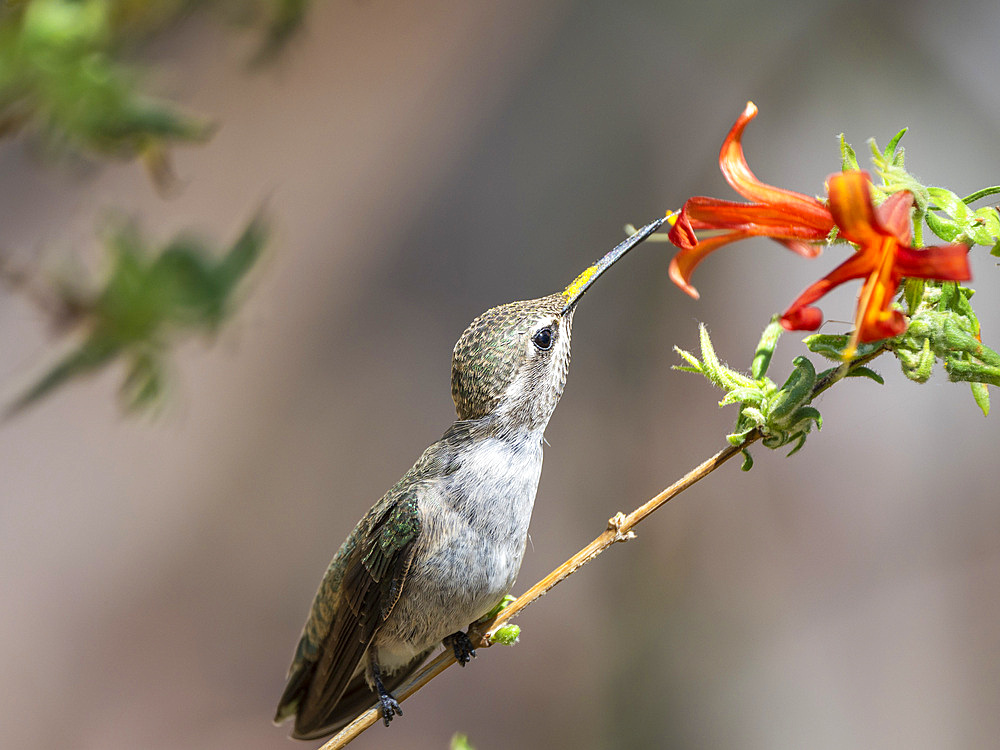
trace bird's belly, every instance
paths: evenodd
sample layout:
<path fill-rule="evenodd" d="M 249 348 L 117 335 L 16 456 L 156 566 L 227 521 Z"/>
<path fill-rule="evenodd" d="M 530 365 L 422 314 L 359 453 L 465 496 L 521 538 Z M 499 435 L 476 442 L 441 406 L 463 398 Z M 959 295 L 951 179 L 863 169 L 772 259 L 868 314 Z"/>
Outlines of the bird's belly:
<path fill-rule="evenodd" d="M 416 654 L 429 649 L 450 634 L 467 629 L 469 625 L 490 611 L 511 590 L 521 564 L 541 466 L 541 442 L 536 439 L 513 443 L 490 438 L 469 447 L 463 455 L 462 468 L 446 480 L 426 489 L 419 502 L 421 529 L 412 564 L 398 601 L 374 638 L 380 664 L 389 667 L 392 662 L 405 664 Z"/>
<path fill-rule="evenodd" d="M 432 551 L 419 549 L 399 600 L 375 638 L 379 664 L 388 671 L 408 663 L 415 654 L 432 647 L 452 633 L 466 630 L 470 624 L 489 612 L 510 590 L 516 578 L 523 556 L 526 533 L 498 547 L 495 541 L 467 527 L 449 534 L 450 538 Z"/>

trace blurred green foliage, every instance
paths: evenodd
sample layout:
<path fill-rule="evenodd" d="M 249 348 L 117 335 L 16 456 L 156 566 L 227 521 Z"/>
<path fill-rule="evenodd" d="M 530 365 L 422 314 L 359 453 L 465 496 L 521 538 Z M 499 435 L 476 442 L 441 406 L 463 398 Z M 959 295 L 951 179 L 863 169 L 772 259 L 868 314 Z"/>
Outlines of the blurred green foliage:
<path fill-rule="evenodd" d="M 160 188 L 170 183 L 168 148 L 177 143 L 198 143 L 210 137 L 212 126 L 206 118 L 185 113 L 177 104 L 146 92 L 144 70 L 137 62 L 143 44 L 159 32 L 209 8 L 242 25 L 264 28 L 253 64 L 271 59 L 302 24 L 309 0 L 6 0 L 0 7 L 0 137 L 25 134 L 50 155 L 75 154 L 97 161 L 112 158 L 141 159 Z M 155 404 L 165 388 L 165 358 L 173 342 L 187 334 L 214 332 L 234 308 L 236 289 L 260 255 L 267 235 L 261 218 L 253 219 L 230 249 L 218 252 L 188 235 L 180 236 L 159 250 L 150 248 L 133 222 L 109 233 L 107 275 L 87 287 L 76 278 L 36 294 L 58 330 L 73 329 L 80 338 L 77 346 L 7 408 L 6 416 L 16 413 L 68 382 L 119 360 L 127 370 L 121 391 L 124 408 L 134 410 Z M 16 290 L 22 277 L 40 274 L 11 273 L 1 255 L 0 270 Z"/>
<path fill-rule="evenodd" d="M 152 34 L 197 9 L 210 5 L 228 7 L 241 18 L 252 20 L 264 19 L 266 29 L 257 59 L 270 58 L 301 24 L 307 5 L 306 0 L 250 0 L 210 3 L 175 0 L 14 0 L 0 12 L 0 136 L 27 131 L 39 135 L 46 149 L 57 152 L 66 150 L 94 157 L 142 157 L 159 183 L 167 179 L 166 147 L 173 143 L 202 141 L 210 135 L 212 127 L 206 119 L 187 114 L 174 104 L 144 92 L 139 68 L 125 59 Z"/>
<path fill-rule="evenodd" d="M 59 293 L 67 323 L 82 332 L 82 341 L 6 409 L 10 417 L 66 383 L 120 359 L 127 367 L 121 393 L 124 408 L 134 410 L 155 404 L 163 391 L 165 354 L 180 335 L 215 332 L 234 307 L 234 292 L 260 255 L 267 237 L 264 222 L 254 218 L 233 245 L 222 253 L 214 252 L 201 241 L 189 236 L 178 236 L 158 252 L 151 251 L 133 223 L 114 230 L 108 240 L 108 267 L 105 279 L 90 291 L 67 287 Z"/>

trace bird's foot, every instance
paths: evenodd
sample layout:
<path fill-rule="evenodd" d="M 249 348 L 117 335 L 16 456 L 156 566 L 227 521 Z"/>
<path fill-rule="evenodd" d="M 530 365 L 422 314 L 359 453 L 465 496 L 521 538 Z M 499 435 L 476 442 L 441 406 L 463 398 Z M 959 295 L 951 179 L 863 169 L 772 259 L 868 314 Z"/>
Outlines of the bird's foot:
<path fill-rule="evenodd" d="M 402 716 L 403 712 L 397 700 L 389 693 L 384 691 L 380 693 L 379 697 L 383 720 L 386 727 L 388 727 L 392 719 L 395 714 Z"/>
<path fill-rule="evenodd" d="M 460 631 L 447 636 L 444 640 L 445 645 L 451 647 L 455 657 L 459 664 L 463 667 L 473 658 L 476 656 L 476 651 L 471 640 L 465 632 Z"/>
<path fill-rule="evenodd" d="M 382 682 L 380 671 L 377 664 L 373 659 L 369 665 L 370 674 L 376 691 L 378 695 L 384 723 L 387 728 L 396 713 L 402 717 L 403 713 L 398 701 L 386 690 Z"/>

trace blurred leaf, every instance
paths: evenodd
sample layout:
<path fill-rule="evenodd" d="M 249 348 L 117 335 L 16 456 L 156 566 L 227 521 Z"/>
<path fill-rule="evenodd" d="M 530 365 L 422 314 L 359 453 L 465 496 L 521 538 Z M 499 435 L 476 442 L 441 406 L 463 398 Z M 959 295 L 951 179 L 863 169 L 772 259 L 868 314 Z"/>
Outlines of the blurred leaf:
<path fill-rule="evenodd" d="M 175 105 L 148 96 L 140 90 L 137 70 L 114 61 L 115 41 L 112 19 L 115 4 L 107 0 L 30 0 L 21 13 L 9 13 L 0 23 L 0 133 L 11 134 L 24 130 L 38 133 L 49 150 L 56 153 L 67 150 L 93 155 L 133 158 L 173 142 L 196 142 L 206 139 L 212 130 L 207 122 L 182 113 Z"/>
<path fill-rule="evenodd" d="M 303 23 L 309 0 L 267 0 L 266 4 L 270 6 L 263 41 L 252 62 L 256 64 L 267 62 L 274 58 L 284 47 L 289 40 L 299 31 Z"/>
<path fill-rule="evenodd" d="M 167 158 L 169 144 L 204 142 L 214 129 L 206 119 L 189 115 L 173 103 L 149 95 L 143 89 L 138 67 L 122 62 L 123 50 L 133 47 L 188 12 L 211 5 L 234 6 L 266 29 L 256 61 L 272 58 L 302 24 L 309 0 L 237 0 L 206 2 L 184 0 L 25 0 L 0 11 L 0 136 L 25 132 L 38 135 L 49 153 L 75 152 L 92 157 L 141 158 L 161 188 L 172 176 Z"/>
<path fill-rule="evenodd" d="M 177 237 L 158 254 L 149 252 L 135 225 L 126 225 L 112 234 L 109 241 L 110 269 L 106 280 L 96 293 L 72 299 L 78 326 L 85 332 L 81 344 L 8 407 L 7 417 L 36 402 L 71 379 L 96 371 L 115 360 L 125 361 L 127 372 L 122 388 L 123 405 L 128 411 L 153 405 L 164 390 L 163 362 L 167 350 L 181 334 L 213 333 L 235 307 L 234 291 L 261 254 L 267 233 L 259 216 L 251 221 L 238 240 L 218 258 L 202 243 L 190 237 Z"/>

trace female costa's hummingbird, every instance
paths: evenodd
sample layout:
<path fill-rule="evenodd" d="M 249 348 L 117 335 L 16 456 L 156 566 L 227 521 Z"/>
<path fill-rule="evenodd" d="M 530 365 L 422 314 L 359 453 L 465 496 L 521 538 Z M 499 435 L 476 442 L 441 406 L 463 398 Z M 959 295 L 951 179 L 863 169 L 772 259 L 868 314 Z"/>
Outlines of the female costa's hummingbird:
<path fill-rule="evenodd" d="M 363 517 L 336 554 L 321 583 L 296 650 L 275 718 L 276 724 L 295 716 L 293 738 L 318 739 L 338 730 L 366 709 L 379 703 L 386 726 L 402 710 L 391 692 L 411 676 L 440 642 L 451 648 L 463 667 L 475 653 L 465 629 L 496 606 L 512 587 L 524 554 L 528 527 L 541 470 L 543 432 L 563 392 L 569 364 L 571 324 L 576 304 L 592 283 L 611 265 L 665 222 L 665 217 L 648 224 L 583 272 L 564 291 L 537 299 L 510 303 L 488 310 L 473 321 L 455 344 L 452 368 L 452 394 L 458 418 L 440 440 L 428 447 L 410 470 Z"/>

